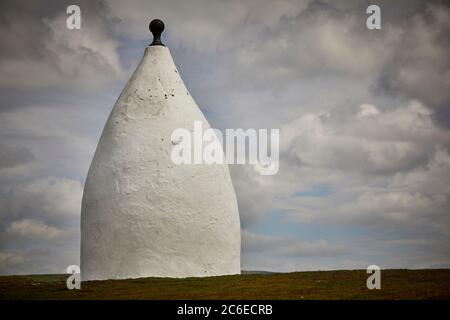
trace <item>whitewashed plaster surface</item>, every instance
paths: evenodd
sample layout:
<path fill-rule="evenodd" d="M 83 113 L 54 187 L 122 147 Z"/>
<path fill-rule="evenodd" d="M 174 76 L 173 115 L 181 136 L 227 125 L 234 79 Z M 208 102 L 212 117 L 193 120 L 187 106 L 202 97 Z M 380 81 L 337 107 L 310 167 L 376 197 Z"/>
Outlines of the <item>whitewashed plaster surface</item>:
<path fill-rule="evenodd" d="M 174 165 L 170 159 L 173 143 L 170 138 L 172 131 L 177 128 L 193 129 L 194 121 L 199 120 L 203 122 L 203 129 L 209 128 L 209 124 L 187 90 L 176 68 L 168 48 L 163 46 L 151 46 L 146 48 L 144 57 L 118 99 L 106 123 L 87 176 L 83 195 L 81 219 L 81 275 L 83 280 L 120 279 L 154 276 L 159 277 L 199 277 L 240 273 L 240 223 L 236 198 L 227 165 Z"/>

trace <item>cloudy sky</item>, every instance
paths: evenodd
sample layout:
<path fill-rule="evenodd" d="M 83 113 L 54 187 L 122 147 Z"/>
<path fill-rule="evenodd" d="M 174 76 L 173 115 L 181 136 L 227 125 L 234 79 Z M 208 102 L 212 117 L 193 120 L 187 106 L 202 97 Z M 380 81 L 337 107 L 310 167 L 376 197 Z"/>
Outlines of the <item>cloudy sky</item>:
<path fill-rule="evenodd" d="M 98 140 L 109 112 L 152 38 L 147 23 L 155 17 L 166 22 L 163 40 L 170 49 L 186 85 L 214 128 L 280 128 L 280 172 L 274 176 L 261 176 L 250 166 L 240 165 L 230 166 L 239 204 L 242 228 L 242 269 L 279 271 L 362 268 L 374 263 L 383 268 L 450 268 L 450 6 L 444 1 L 310 1 L 306 0 L 186 1 L 107 0 L 100 1 L 2 1 L 0 9 L 0 274 L 63 273 L 69 264 L 79 264 L 79 219 L 84 180 Z M 67 30 L 66 25 L 66 7 L 76 3 L 81 7 L 82 30 Z M 367 30 L 366 9 L 370 3 L 381 7 L 382 30 Z"/>

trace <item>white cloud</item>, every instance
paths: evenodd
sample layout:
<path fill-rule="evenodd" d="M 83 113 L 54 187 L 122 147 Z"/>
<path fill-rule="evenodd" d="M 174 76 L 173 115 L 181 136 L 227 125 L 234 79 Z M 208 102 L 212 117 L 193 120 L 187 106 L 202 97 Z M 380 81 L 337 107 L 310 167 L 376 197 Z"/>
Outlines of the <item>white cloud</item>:
<path fill-rule="evenodd" d="M 7 230 L 8 234 L 17 235 L 21 237 L 37 238 L 41 238 L 49 240 L 53 240 L 62 236 L 63 232 L 59 229 L 45 224 L 43 222 L 31 219 L 24 219 L 12 222 Z"/>
<path fill-rule="evenodd" d="M 19 253 L 15 252 L 0 252 L 0 272 L 5 268 L 12 267 L 16 267 L 23 264 L 25 262 L 25 258 Z"/>
<path fill-rule="evenodd" d="M 295 158 L 305 166 L 329 168 L 373 174 L 388 174 L 411 169 L 418 165 L 423 164 L 439 145 L 450 145 L 450 136 L 449 132 L 436 126 L 432 120 L 432 111 L 421 104 L 414 101 L 393 110 L 379 111 L 374 105 L 362 104 L 357 111 L 347 114 L 336 111 L 332 113 L 312 113 L 304 115 L 282 128 L 281 137 L 285 140 L 281 142 L 282 151 L 290 157 Z"/>
<path fill-rule="evenodd" d="M 79 215 L 81 208 L 81 201 L 83 190 L 80 182 L 65 178 L 48 177 L 43 179 L 36 180 L 27 185 L 23 190 L 33 196 L 39 197 L 43 203 L 42 210 L 48 214 L 53 215 Z"/>
<path fill-rule="evenodd" d="M 254 252 L 260 253 L 265 252 L 272 256 L 294 257 L 315 256 L 329 256 L 340 255 L 349 253 L 349 250 L 343 246 L 338 244 L 329 244 L 326 240 L 322 239 L 312 242 L 301 241 L 286 237 L 278 236 L 272 236 L 257 234 L 244 230 L 242 232 L 242 242 L 243 250 L 248 254 Z"/>
<path fill-rule="evenodd" d="M 380 112 L 379 111 L 374 105 L 370 104 L 363 104 L 358 107 L 358 110 L 359 108 L 357 115 L 358 118 L 362 118 L 369 117 L 377 116 Z"/>
<path fill-rule="evenodd" d="M 435 208 L 445 208 L 447 204 L 445 197 L 441 195 L 436 195 L 428 197 L 419 193 L 403 192 L 388 190 L 384 191 L 366 192 L 358 196 L 354 201 L 340 205 L 334 210 L 334 214 L 341 219 L 345 219 L 349 221 L 357 222 L 362 220 L 374 223 L 394 223 L 406 225 L 413 224 L 415 219 L 419 218 L 421 215 L 426 217 L 432 215 Z"/>

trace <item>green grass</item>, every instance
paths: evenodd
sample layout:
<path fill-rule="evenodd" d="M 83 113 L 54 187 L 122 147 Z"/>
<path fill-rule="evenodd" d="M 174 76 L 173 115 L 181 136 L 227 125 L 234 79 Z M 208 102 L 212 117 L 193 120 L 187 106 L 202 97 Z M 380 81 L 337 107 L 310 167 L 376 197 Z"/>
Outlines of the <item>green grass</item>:
<path fill-rule="evenodd" d="M 367 290 L 366 285 L 366 280 L 369 275 L 362 269 L 352 271 L 326 271 L 260 274 L 248 274 L 216 277 L 179 279 L 167 278 L 144 278 L 129 280 L 112 280 L 83 282 L 80 290 L 67 290 L 66 285 L 67 275 L 44 275 L 0 276 L 0 299 L 298 299 L 450 299 L 450 270 L 383 270 L 381 274 L 381 290 Z"/>

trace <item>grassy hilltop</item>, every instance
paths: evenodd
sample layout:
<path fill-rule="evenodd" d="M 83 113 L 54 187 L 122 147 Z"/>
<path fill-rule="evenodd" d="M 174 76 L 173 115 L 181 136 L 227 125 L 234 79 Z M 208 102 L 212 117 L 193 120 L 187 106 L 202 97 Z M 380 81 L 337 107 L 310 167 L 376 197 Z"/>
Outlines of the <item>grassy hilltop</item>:
<path fill-rule="evenodd" d="M 299 299 L 450 299 L 450 269 L 446 270 L 382 270 L 381 277 L 381 290 L 367 290 L 366 285 L 366 280 L 369 275 L 363 270 L 341 271 L 325 271 L 261 274 L 248 274 L 229 276 L 178 279 L 168 278 L 144 278 L 129 280 L 112 280 L 83 282 L 80 290 L 67 290 L 66 285 L 67 275 L 44 275 L 0 276 L 0 299 Z"/>

